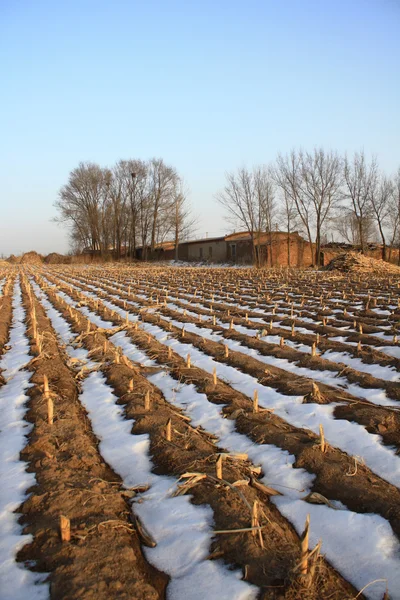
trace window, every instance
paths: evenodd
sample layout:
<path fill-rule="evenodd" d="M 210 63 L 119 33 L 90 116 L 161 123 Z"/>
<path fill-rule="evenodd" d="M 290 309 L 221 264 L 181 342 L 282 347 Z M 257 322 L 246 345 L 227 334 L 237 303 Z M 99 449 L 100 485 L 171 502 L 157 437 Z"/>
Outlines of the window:
<path fill-rule="evenodd" d="M 208 255 L 211 260 L 212 257 L 212 246 L 209 246 L 209 250 Z"/>
<path fill-rule="evenodd" d="M 231 257 L 232 261 L 236 261 L 236 244 L 231 244 Z"/>
<path fill-rule="evenodd" d="M 204 258 L 203 257 L 203 247 L 200 247 L 199 252 L 200 259 Z"/>

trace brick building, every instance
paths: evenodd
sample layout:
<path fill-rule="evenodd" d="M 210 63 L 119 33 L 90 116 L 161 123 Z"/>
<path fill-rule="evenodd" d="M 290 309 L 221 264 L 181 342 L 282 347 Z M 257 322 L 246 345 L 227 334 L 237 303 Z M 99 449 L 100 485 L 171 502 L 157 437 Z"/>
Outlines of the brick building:
<path fill-rule="evenodd" d="M 256 237 L 254 244 L 258 246 L 261 258 L 261 264 L 267 266 L 280 266 L 303 267 L 311 266 L 312 262 L 311 250 L 309 243 L 300 236 L 297 231 L 289 234 L 286 232 L 275 231 L 268 233 L 259 233 Z M 249 232 L 240 232 L 226 236 L 225 240 L 227 244 L 227 262 L 242 264 L 251 264 L 253 261 L 253 244 Z"/>
<path fill-rule="evenodd" d="M 178 248 L 178 254 L 179 260 L 191 262 L 224 263 L 250 265 L 254 259 L 253 244 L 249 232 L 238 232 L 224 236 L 181 242 Z M 254 244 L 257 245 L 261 258 L 261 264 L 265 266 L 279 266 L 306 267 L 312 264 L 310 245 L 296 232 L 290 233 L 275 231 L 270 233 L 259 233 L 256 237 Z M 166 242 L 158 245 L 154 259 L 169 260 L 175 258 L 174 242 Z"/>

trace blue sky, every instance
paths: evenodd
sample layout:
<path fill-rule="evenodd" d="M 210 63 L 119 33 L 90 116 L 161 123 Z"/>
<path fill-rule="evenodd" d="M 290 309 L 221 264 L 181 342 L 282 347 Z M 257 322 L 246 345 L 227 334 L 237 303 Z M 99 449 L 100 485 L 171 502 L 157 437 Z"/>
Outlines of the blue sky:
<path fill-rule="evenodd" d="M 109 166 L 121 158 L 161 157 L 176 167 L 189 185 L 194 212 L 199 216 L 198 233 L 219 234 L 228 229 L 214 195 L 224 185 L 224 173 L 239 166 L 272 161 L 277 154 L 299 146 L 311 149 L 315 144 L 350 152 L 363 147 L 367 153 L 376 153 L 383 168 L 390 174 L 400 165 L 399 141 L 400 137 L 400 0 L 276 0 L 154 1 L 0 0 L 0 183 L 0 254 L 34 249 L 43 252 L 67 250 L 65 231 L 49 221 L 55 213 L 52 205 L 71 170 L 83 159 Z"/>

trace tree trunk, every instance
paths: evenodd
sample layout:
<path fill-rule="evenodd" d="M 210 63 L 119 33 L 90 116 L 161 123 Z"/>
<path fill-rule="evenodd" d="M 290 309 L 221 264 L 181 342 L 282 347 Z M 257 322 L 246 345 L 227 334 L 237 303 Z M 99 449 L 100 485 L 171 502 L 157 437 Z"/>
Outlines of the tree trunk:
<path fill-rule="evenodd" d="M 382 226 L 382 225 L 379 219 L 378 224 L 378 226 L 380 233 L 382 241 L 382 258 L 385 262 L 386 260 L 386 241 Z"/>
<path fill-rule="evenodd" d="M 269 256 L 270 267 L 272 267 L 274 263 L 273 263 L 272 242 L 272 234 L 270 229 L 269 234 L 269 250 L 270 258 Z"/>
<path fill-rule="evenodd" d="M 135 223 L 133 226 L 133 246 L 132 250 L 133 254 L 133 258 L 136 259 L 136 232 Z"/>
<path fill-rule="evenodd" d="M 175 260 L 178 261 L 179 257 L 179 231 L 177 226 L 176 225 L 175 234 Z"/>
<path fill-rule="evenodd" d="M 364 235 L 362 219 L 362 215 L 360 215 L 359 219 L 358 217 L 359 236 L 360 238 L 361 252 L 364 256 L 365 252 L 364 237 Z"/>
<path fill-rule="evenodd" d="M 311 234 L 308 230 L 308 241 L 310 249 L 310 250 L 311 259 L 312 265 L 310 266 L 315 267 L 315 258 L 313 250 L 313 244 L 311 236 Z"/>
<path fill-rule="evenodd" d="M 252 249 L 253 253 L 253 262 L 258 269 L 259 267 L 259 247 L 256 245 L 253 233 L 251 236 Z"/>
<path fill-rule="evenodd" d="M 320 266 L 320 262 L 321 244 L 320 236 L 318 233 L 316 239 L 315 259 L 316 266 L 318 267 Z"/>

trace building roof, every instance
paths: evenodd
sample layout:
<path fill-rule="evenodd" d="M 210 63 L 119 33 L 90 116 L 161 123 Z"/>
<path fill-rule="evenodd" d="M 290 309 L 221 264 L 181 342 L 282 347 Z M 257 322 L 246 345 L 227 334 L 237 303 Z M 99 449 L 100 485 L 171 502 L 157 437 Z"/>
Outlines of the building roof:
<path fill-rule="evenodd" d="M 179 246 L 213 243 L 227 241 L 225 242 L 248 241 L 252 238 L 248 231 L 241 231 L 229 234 L 225 236 L 213 237 L 209 237 L 200 239 L 179 241 Z M 287 232 L 281 231 L 273 231 L 269 233 L 265 232 L 259 232 L 258 241 L 262 244 L 268 243 L 270 236 L 274 239 L 282 237 L 287 237 Z M 156 244 L 155 249 L 171 250 L 175 248 L 175 241 L 167 241 Z M 291 232 L 289 236 L 302 239 L 298 232 Z M 141 246 L 137 246 L 137 249 L 141 249 Z"/>
<path fill-rule="evenodd" d="M 162 242 L 158 243 L 155 245 L 155 249 L 161 249 L 166 251 L 167 250 L 171 250 L 175 248 L 175 242 L 171 241 L 165 241 L 167 242 Z"/>
<path fill-rule="evenodd" d="M 273 239 L 279 237 L 287 237 L 287 232 L 279 231 L 274 231 L 270 232 L 253 232 L 256 237 L 256 242 L 265 243 L 269 242 L 270 236 Z M 225 240 L 228 242 L 239 241 L 245 241 L 251 239 L 251 234 L 246 231 L 241 231 L 243 232 L 238 232 L 225 236 Z M 291 232 L 289 237 L 293 237 L 300 238 L 298 232 Z"/>
<path fill-rule="evenodd" d="M 225 241 L 225 236 L 219 236 L 221 237 L 206 238 L 194 240 L 184 241 L 180 242 L 180 245 L 185 244 L 203 244 L 211 242 Z"/>

